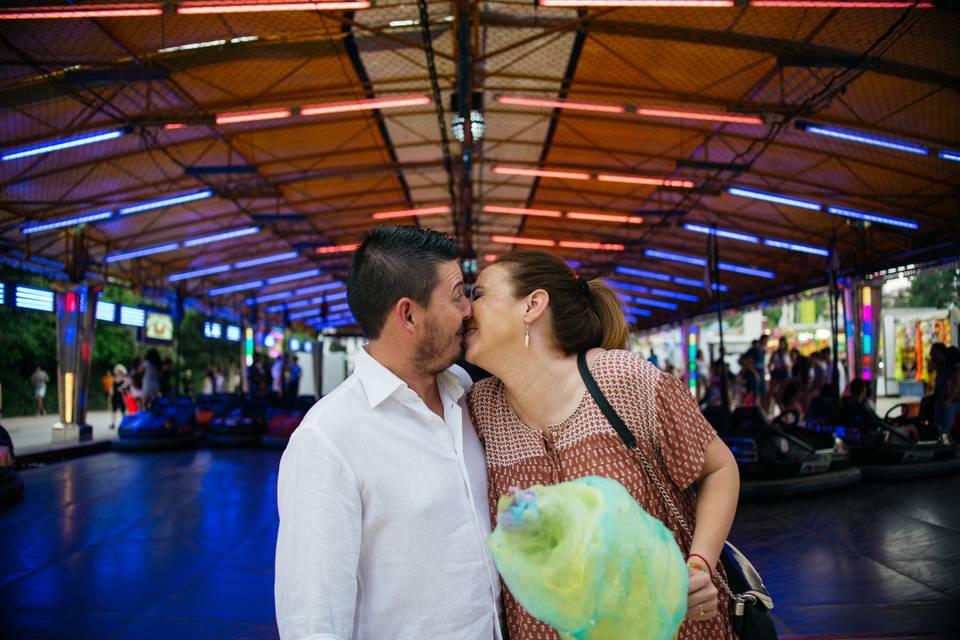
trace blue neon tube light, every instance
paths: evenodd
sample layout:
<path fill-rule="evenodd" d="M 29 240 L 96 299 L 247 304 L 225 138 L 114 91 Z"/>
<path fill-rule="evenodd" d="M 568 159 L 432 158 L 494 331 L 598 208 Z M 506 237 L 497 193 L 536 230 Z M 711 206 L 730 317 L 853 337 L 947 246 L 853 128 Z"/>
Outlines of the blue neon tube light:
<path fill-rule="evenodd" d="M 167 252 L 174 251 L 180 248 L 179 243 L 175 242 L 127 251 L 108 254 L 103 260 L 107 263 L 111 263 L 121 261 Z"/>
<path fill-rule="evenodd" d="M 148 201 L 127 207 L 122 208 L 118 211 L 121 216 L 187 203 L 211 197 L 214 193 L 211 189 Z"/>
<path fill-rule="evenodd" d="M 262 280 L 256 280 L 243 283 L 240 283 L 212 289 L 207 292 L 207 295 L 212 297 L 251 289 L 264 286 Z"/>
<path fill-rule="evenodd" d="M 608 285 L 614 288 L 640 293 L 649 293 L 649 288 L 645 286 L 628 283 L 625 283 L 617 281 L 605 280 Z"/>
<path fill-rule="evenodd" d="M 670 276 L 660 273 L 646 270 L 620 266 L 616 266 L 615 272 L 636 277 L 652 279 L 663 281 L 670 281 Z"/>
<path fill-rule="evenodd" d="M 717 265 L 718 269 L 722 270 L 750 276 L 772 279 L 776 277 L 773 272 L 728 262 L 718 262 Z"/>
<path fill-rule="evenodd" d="M 801 208 L 809 210 L 818 211 L 822 210 L 822 206 L 818 203 L 791 197 L 756 190 L 737 187 L 729 187 L 728 193 L 738 196 L 766 201 L 768 202 Z"/>
<path fill-rule="evenodd" d="M 260 232 L 261 228 L 257 226 L 240 228 L 198 237 L 187 239 L 183 241 L 183 247 L 191 247 L 245 236 L 255 234 Z"/>
<path fill-rule="evenodd" d="M 330 312 L 336 312 L 345 311 L 350 309 L 349 303 L 342 303 L 335 305 L 331 306 L 328 310 Z"/>
<path fill-rule="evenodd" d="M 796 127 L 806 132 L 838 139 L 922 155 L 928 155 L 929 150 L 926 146 L 916 143 L 859 131 L 852 130 L 833 126 L 813 124 L 798 120 Z"/>
<path fill-rule="evenodd" d="M 636 316 L 651 316 L 652 312 L 648 309 L 644 309 L 633 307 L 625 306 L 621 308 L 626 314 L 630 314 Z"/>
<path fill-rule="evenodd" d="M 0 160 L 7 161 L 85 145 L 117 138 L 124 134 L 122 128 L 79 135 L 13 149 L 2 154 Z"/>
<path fill-rule="evenodd" d="M 274 285 L 296 280 L 319 276 L 321 273 L 320 269 L 312 269 L 303 271 L 287 274 L 270 278 L 266 281 L 268 285 Z"/>
<path fill-rule="evenodd" d="M 713 234 L 720 237 L 747 242 L 755 244 L 759 242 L 759 238 L 753 235 L 724 229 L 708 227 L 704 225 L 686 223 L 683 225 L 686 230 L 708 235 Z"/>
<path fill-rule="evenodd" d="M 919 228 L 919 224 L 909 220 L 873 213 L 859 211 L 842 207 L 831 207 L 827 209 L 830 214 L 865 221 L 911 229 L 915 230 Z"/>
<path fill-rule="evenodd" d="M 342 288 L 346 285 L 339 281 L 332 281 L 327 283 L 298 288 L 294 290 L 288 290 L 246 299 L 245 304 L 250 305 L 284 299 L 289 297 L 305 295 Z M 329 297 L 327 299 L 334 299 Z"/>
<path fill-rule="evenodd" d="M 677 304 L 670 302 L 641 297 L 632 297 L 631 299 L 633 303 L 645 306 L 671 310 L 676 310 L 679 308 Z"/>
<path fill-rule="evenodd" d="M 293 320 L 316 316 L 322 313 L 322 308 L 314 308 L 316 309 L 311 309 L 297 312 L 289 314 L 289 319 Z"/>
<path fill-rule="evenodd" d="M 644 255 L 648 257 L 672 261 L 698 266 L 707 266 L 707 260 L 703 258 L 654 249 L 644 249 Z"/>
<path fill-rule="evenodd" d="M 342 291 L 344 292 L 339 292 L 327 295 L 325 298 L 328 302 L 347 298 L 347 291 Z"/>
<path fill-rule="evenodd" d="M 34 223 L 28 224 L 21 228 L 21 233 L 25 235 L 58 229 L 101 220 L 113 217 L 113 210 L 102 211 L 78 215 L 51 221 Z"/>
<path fill-rule="evenodd" d="M 960 152 L 949 150 L 941 150 L 938 155 L 942 159 L 948 160 L 956 162 L 960 162 Z"/>
<path fill-rule="evenodd" d="M 255 258 L 237 262 L 233 265 L 235 269 L 241 269 L 279 262 L 291 260 L 299 256 L 299 253 L 295 251 L 288 252 Z"/>
<path fill-rule="evenodd" d="M 766 238 L 763 243 L 767 246 L 789 250 L 804 253 L 826 257 L 830 255 L 829 250 L 821 247 L 779 240 L 771 238 Z"/>
<path fill-rule="evenodd" d="M 231 265 L 219 265 L 216 266 L 172 274 L 168 278 L 168 282 L 176 282 L 188 279 L 227 272 L 231 270 Z"/>
<path fill-rule="evenodd" d="M 699 302 L 699 297 L 694 295 L 666 290 L 658 288 L 653 288 L 649 292 L 654 295 L 691 302 Z"/>

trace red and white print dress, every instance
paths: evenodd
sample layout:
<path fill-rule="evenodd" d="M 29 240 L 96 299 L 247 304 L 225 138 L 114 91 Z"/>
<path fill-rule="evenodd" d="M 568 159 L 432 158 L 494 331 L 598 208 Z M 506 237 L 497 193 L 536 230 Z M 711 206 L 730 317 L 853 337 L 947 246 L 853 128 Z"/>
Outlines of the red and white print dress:
<path fill-rule="evenodd" d="M 494 377 L 474 383 L 468 401 L 474 424 L 486 451 L 489 487 L 488 494 L 492 524 L 496 526 L 496 500 L 515 486 L 548 485 L 591 475 L 613 478 L 622 484 L 648 513 L 668 524 L 686 556 L 689 550 L 678 534 L 679 526 L 671 520 L 654 483 L 647 477 L 634 454 L 628 449 L 587 391 L 576 410 L 563 423 L 551 426 L 548 433 L 526 426 L 508 405 L 503 384 Z M 636 437 L 645 454 L 661 477 L 662 483 L 691 527 L 695 526 L 694 500 L 688 488 L 700 475 L 707 445 L 717 436 L 678 379 L 657 369 L 637 354 L 614 349 L 598 354 L 588 367 L 606 397 Z M 559 636 L 550 626 L 530 616 L 503 585 L 506 618 L 511 640 L 556 640 Z M 719 616 L 705 622 L 683 621 L 679 635 L 680 640 L 723 640 L 736 638 L 731 626 L 726 596 L 720 591 Z M 661 468 L 645 434 L 653 434 L 661 448 L 665 469 Z"/>

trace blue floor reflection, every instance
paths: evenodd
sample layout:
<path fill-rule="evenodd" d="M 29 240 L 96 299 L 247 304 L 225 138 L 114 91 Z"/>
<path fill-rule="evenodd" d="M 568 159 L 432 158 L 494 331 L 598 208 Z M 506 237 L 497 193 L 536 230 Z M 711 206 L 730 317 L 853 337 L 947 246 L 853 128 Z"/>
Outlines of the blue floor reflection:
<path fill-rule="evenodd" d="M 273 606 L 273 559 L 277 525 L 275 483 L 280 452 L 254 449 L 132 454 L 108 453 L 23 472 L 28 489 L 23 504 L 0 511 L 0 638 L 277 638 Z M 960 477 L 888 484 L 868 483 L 826 495 L 742 504 L 731 539 L 757 564 L 777 602 L 775 616 L 783 637 L 949 637 L 960 627 L 960 511 L 956 508 Z"/>

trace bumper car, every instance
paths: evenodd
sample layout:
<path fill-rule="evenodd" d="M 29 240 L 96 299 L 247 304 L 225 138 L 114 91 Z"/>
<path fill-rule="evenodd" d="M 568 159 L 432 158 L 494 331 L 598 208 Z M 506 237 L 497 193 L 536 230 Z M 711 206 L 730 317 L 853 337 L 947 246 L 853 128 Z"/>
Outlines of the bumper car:
<path fill-rule="evenodd" d="M 741 475 L 741 495 L 745 497 L 775 497 L 813 492 L 853 484 L 861 479 L 860 470 L 850 466 L 850 459 L 843 442 L 828 434 L 794 434 L 776 424 L 770 425 L 757 407 L 737 408 L 728 419 L 726 431 L 719 433 L 737 460 Z"/>
<path fill-rule="evenodd" d="M 121 421 L 118 431 L 119 438 L 111 443 L 112 449 L 125 451 L 170 449 L 196 445 L 201 437 L 196 433 L 195 408 L 193 401 L 189 398 L 166 398 L 162 397 L 155 400 L 149 409 L 125 416 Z"/>
<path fill-rule="evenodd" d="M 811 429 L 801 422 L 798 411 L 793 410 L 783 413 L 773 420 L 772 426 L 791 436 L 803 441 L 819 455 L 828 455 L 830 459 L 829 471 L 836 471 L 848 468 L 852 463 L 852 457 L 844 441 L 828 430 L 816 429 Z"/>
<path fill-rule="evenodd" d="M 267 433 L 261 437 L 261 444 L 267 447 L 280 449 L 285 448 L 293 432 L 300 424 L 306 414 L 316 401 L 314 396 L 299 396 L 293 400 L 278 406 L 273 406 L 268 410 L 267 421 Z"/>
<path fill-rule="evenodd" d="M 224 413 L 216 416 L 210 421 L 210 430 L 207 435 L 207 442 L 211 445 L 233 447 L 255 446 L 260 444 L 260 439 L 266 430 L 266 418 L 268 406 L 268 399 L 256 397 L 252 399 L 244 399 Z"/>
<path fill-rule="evenodd" d="M 845 442 L 851 453 L 854 463 L 862 468 L 864 479 L 890 479 L 937 476 L 960 472 L 960 460 L 957 456 L 956 445 L 920 414 L 912 415 L 912 404 L 900 404 L 891 408 L 883 419 L 865 407 L 847 406 L 840 408 L 832 419 L 823 426 Z"/>
<path fill-rule="evenodd" d="M 24 490 L 22 478 L 17 474 L 13 443 L 7 431 L 0 425 L 0 506 L 14 504 L 22 500 Z"/>
<path fill-rule="evenodd" d="M 197 428 L 204 431 L 209 430 L 210 425 L 214 417 L 225 414 L 238 405 L 240 399 L 235 394 L 217 393 L 219 394 L 201 395 L 196 396 L 196 402 L 195 417 Z"/>

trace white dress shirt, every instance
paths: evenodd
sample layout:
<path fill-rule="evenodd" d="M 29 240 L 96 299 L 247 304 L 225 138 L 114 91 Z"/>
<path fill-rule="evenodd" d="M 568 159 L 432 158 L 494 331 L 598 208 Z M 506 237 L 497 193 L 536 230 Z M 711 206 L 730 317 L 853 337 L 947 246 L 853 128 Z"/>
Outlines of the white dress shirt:
<path fill-rule="evenodd" d="M 490 640 L 502 638 L 498 618 L 499 580 L 486 542 L 489 534 L 485 458 L 466 409 L 465 392 L 471 379 L 456 365 L 436 376 L 445 416 L 441 419 L 400 379 L 361 348 L 353 374 L 312 408 L 294 433 L 280 463 L 278 494 L 280 524 L 276 554 L 275 600 L 279 632 L 283 639 L 392 640 Z"/>

